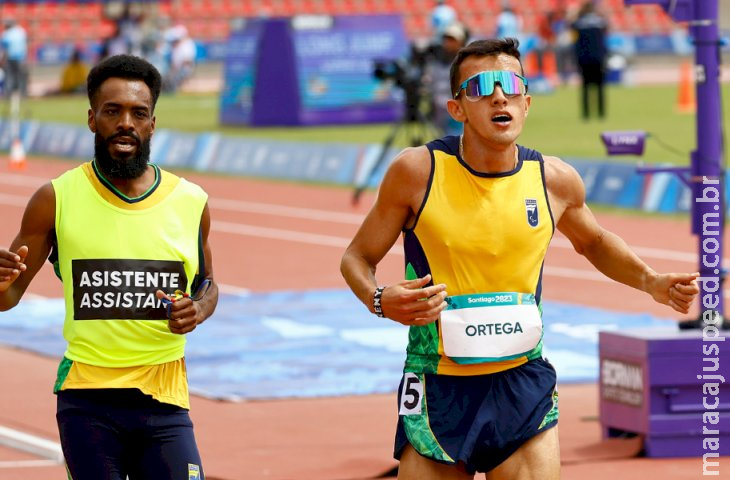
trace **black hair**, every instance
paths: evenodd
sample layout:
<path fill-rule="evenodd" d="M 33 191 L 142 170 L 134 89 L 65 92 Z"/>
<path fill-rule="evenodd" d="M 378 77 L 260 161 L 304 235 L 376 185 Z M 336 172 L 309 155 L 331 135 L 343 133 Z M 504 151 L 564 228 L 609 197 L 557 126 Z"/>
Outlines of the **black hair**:
<path fill-rule="evenodd" d="M 522 64 L 520 59 L 519 42 L 516 38 L 500 38 L 498 39 L 477 40 L 460 49 L 452 63 L 450 71 L 450 80 L 452 95 L 456 95 L 459 84 L 459 70 L 461 65 L 465 59 L 471 56 L 496 56 L 503 54 L 516 58 L 520 64 L 520 73 L 524 75 Z"/>
<path fill-rule="evenodd" d="M 152 110 L 154 111 L 155 106 L 160 94 L 162 81 L 160 73 L 151 63 L 137 56 L 122 54 L 124 55 L 116 55 L 105 59 L 92 68 L 87 77 L 87 89 L 89 101 L 93 105 L 96 94 L 103 83 L 110 78 L 119 78 L 142 81 L 149 87 L 152 97 Z"/>

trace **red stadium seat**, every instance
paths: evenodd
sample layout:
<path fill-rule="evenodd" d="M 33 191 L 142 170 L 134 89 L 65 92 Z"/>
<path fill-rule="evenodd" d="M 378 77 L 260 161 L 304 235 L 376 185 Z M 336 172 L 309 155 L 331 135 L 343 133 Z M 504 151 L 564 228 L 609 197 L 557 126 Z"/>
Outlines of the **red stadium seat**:
<path fill-rule="evenodd" d="M 8 18 L 19 19 L 24 13 L 24 7 L 19 8 L 17 4 L 13 3 L 0 3 L 0 18 Z"/>
<path fill-rule="evenodd" d="M 116 26 L 114 22 L 110 20 L 102 19 L 102 21 L 98 24 L 97 29 L 97 34 L 98 38 L 102 39 L 107 38 L 114 34 L 115 30 L 116 30 Z"/>
<path fill-rule="evenodd" d="M 365 0 L 365 4 L 368 11 L 373 13 L 380 14 L 391 13 L 392 11 L 389 3 L 384 0 Z"/>
<path fill-rule="evenodd" d="M 33 42 L 41 44 L 53 41 L 55 36 L 55 33 L 50 22 L 45 21 L 41 22 L 37 21 L 29 24 L 29 28 L 28 29 L 29 35 Z"/>
<path fill-rule="evenodd" d="M 621 32 L 625 32 L 629 30 L 628 21 L 626 13 L 622 10 L 613 10 L 609 16 L 610 28 L 615 31 Z"/>

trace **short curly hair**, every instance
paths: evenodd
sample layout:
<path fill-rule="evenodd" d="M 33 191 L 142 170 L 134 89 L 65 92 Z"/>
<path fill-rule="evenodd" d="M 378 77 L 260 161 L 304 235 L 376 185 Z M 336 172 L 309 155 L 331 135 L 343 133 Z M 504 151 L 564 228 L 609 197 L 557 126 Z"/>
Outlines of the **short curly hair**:
<path fill-rule="evenodd" d="M 152 109 L 153 112 L 161 91 L 162 80 L 159 71 L 150 63 L 142 58 L 131 55 L 122 54 L 109 57 L 105 59 L 92 68 L 87 77 L 87 90 L 89 101 L 92 105 L 100 87 L 108 78 L 121 78 L 133 80 L 141 80 L 148 86 L 152 95 Z"/>

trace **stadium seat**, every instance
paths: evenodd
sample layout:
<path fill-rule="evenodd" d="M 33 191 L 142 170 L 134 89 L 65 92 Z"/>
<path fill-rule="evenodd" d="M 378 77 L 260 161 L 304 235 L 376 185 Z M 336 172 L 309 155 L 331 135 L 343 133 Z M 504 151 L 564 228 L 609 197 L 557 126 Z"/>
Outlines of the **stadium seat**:
<path fill-rule="evenodd" d="M 489 14 L 493 15 L 499 12 L 499 5 L 493 0 L 466 0 L 463 4 L 463 8 L 459 9 L 460 16 L 464 16 L 464 20 L 466 20 L 468 16 L 473 15 L 482 15 Z M 469 12 L 469 15 L 461 15 L 461 12 Z"/>
<path fill-rule="evenodd" d="M 29 26 L 27 29 L 33 42 L 40 44 L 51 42 L 54 40 L 55 33 L 50 22 L 41 22 L 37 21 L 29 24 Z"/>
<path fill-rule="evenodd" d="M 114 22 L 110 20 L 102 19 L 102 20 L 97 27 L 97 37 L 100 39 L 109 38 L 115 31 L 116 27 Z"/>
<path fill-rule="evenodd" d="M 73 22 L 61 20 L 57 20 L 53 22 L 53 30 L 56 42 L 61 43 L 69 42 L 73 43 L 77 40 L 78 28 L 77 22 Z"/>
<path fill-rule="evenodd" d="M 76 36 L 78 40 L 87 41 L 94 41 L 101 39 L 97 35 L 97 27 L 98 21 L 92 21 L 88 19 L 84 18 L 78 21 L 77 26 L 76 32 Z"/>
<path fill-rule="evenodd" d="M 628 25 L 628 21 L 626 13 L 622 10 L 615 10 L 611 11 L 609 15 L 609 19 L 610 29 L 619 32 L 625 32 L 629 30 Z"/>
<path fill-rule="evenodd" d="M 19 18 L 23 12 L 24 8 L 18 8 L 18 4 L 12 3 L 7 4 L 5 3 L 0 3 L 0 18 L 10 18 L 19 19 Z"/>
<path fill-rule="evenodd" d="M 75 3 L 65 3 L 61 4 L 57 4 L 56 11 L 52 16 L 57 19 L 71 22 L 79 19 L 82 17 L 81 12 L 81 7 Z"/>

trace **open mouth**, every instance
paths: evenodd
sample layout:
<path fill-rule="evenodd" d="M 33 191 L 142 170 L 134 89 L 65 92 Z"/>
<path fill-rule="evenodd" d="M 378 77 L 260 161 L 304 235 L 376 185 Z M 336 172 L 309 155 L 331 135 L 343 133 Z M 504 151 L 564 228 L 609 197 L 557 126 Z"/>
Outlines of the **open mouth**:
<path fill-rule="evenodd" d="M 132 137 L 123 136 L 115 138 L 110 142 L 113 147 L 118 150 L 125 151 L 132 151 L 137 147 L 138 143 L 136 139 Z"/>
<path fill-rule="evenodd" d="M 500 113 L 493 115 L 491 119 L 493 123 L 495 123 L 501 125 L 507 125 L 511 122 L 512 118 L 508 113 Z"/>

